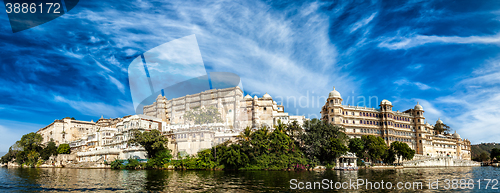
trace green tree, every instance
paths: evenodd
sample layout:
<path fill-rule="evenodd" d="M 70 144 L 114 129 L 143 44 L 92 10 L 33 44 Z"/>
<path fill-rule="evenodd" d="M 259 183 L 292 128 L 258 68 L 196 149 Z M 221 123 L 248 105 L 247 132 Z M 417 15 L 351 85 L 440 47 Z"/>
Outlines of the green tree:
<path fill-rule="evenodd" d="M 364 155 L 363 156 L 364 150 L 364 142 L 359 138 L 353 138 L 349 140 L 349 146 L 350 152 L 351 152 L 355 153 L 358 158 L 362 158 Z"/>
<path fill-rule="evenodd" d="M 317 119 L 313 119 L 305 122 L 303 126 L 304 128 L 304 132 L 299 139 L 303 142 L 302 148 L 302 152 L 304 152 L 308 159 L 315 163 L 323 164 L 325 165 L 330 164 L 334 164 L 336 158 L 340 153 L 344 151 L 344 147 L 347 141 L 347 137 L 344 132 L 345 129 L 339 126 L 333 125 L 325 121 L 321 121 Z"/>
<path fill-rule="evenodd" d="M 391 164 L 395 162 L 396 160 L 397 155 L 396 154 L 395 150 L 393 148 L 389 148 L 386 153 L 383 157 L 383 161 L 386 163 L 390 163 Z"/>
<path fill-rule="evenodd" d="M 221 115 L 217 108 L 213 106 L 203 106 L 200 108 L 201 107 L 196 107 L 186 112 L 184 116 L 186 120 L 193 121 L 195 125 L 196 124 L 202 124 L 213 123 L 222 122 L 222 120 Z"/>
<path fill-rule="evenodd" d="M 167 167 L 169 163 L 172 158 L 171 151 L 167 149 L 164 149 L 156 154 L 153 158 L 148 159 L 147 166 L 149 168 L 162 168 Z"/>
<path fill-rule="evenodd" d="M 34 167 L 38 161 L 38 160 L 40 156 L 40 155 L 37 151 L 33 150 L 29 151 L 26 157 L 27 159 L 25 163 L 27 166 Z"/>
<path fill-rule="evenodd" d="M 140 164 L 138 160 L 136 159 L 128 159 L 128 163 L 125 166 L 126 169 L 137 169 L 138 166 L 140 166 Z"/>
<path fill-rule="evenodd" d="M 166 149 L 165 145 L 168 141 L 168 138 L 161 134 L 161 132 L 157 130 L 146 131 L 142 132 L 138 130 L 134 130 L 131 138 L 128 143 L 132 145 L 141 145 L 146 150 L 148 158 L 152 158 L 154 156 L 158 153 Z"/>
<path fill-rule="evenodd" d="M 479 161 L 484 162 L 484 161 L 488 161 L 489 159 L 489 157 L 487 153 L 486 152 L 482 152 L 479 157 Z"/>
<path fill-rule="evenodd" d="M 408 145 L 408 144 L 402 142 L 396 141 L 392 143 L 391 144 L 390 149 L 394 150 L 394 151 L 398 158 L 398 162 L 399 164 L 399 160 L 409 160 L 413 159 L 415 152 L 415 150 L 411 149 Z"/>
<path fill-rule="evenodd" d="M 69 154 L 71 153 L 71 149 L 69 145 L 70 144 L 60 144 L 57 150 L 58 154 Z"/>
<path fill-rule="evenodd" d="M 32 132 L 22 136 L 21 141 L 20 139 L 19 144 L 22 148 L 23 146 L 23 151 L 33 151 L 31 150 L 37 151 L 41 150 L 41 144 L 43 140 L 42 136 L 33 132 Z"/>
<path fill-rule="evenodd" d="M 369 135 L 363 135 L 361 139 L 363 140 L 365 149 L 365 153 L 369 156 L 372 161 L 379 160 L 381 160 L 385 154 L 388 148 L 383 138 L 377 136 Z"/>
<path fill-rule="evenodd" d="M 9 150 L 1 159 L 1 163 L 7 163 L 15 159 L 16 159 L 18 153 L 24 150 L 23 149 L 21 146 L 19 141 L 18 140 L 15 144 L 10 147 L 9 146 Z"/>
<path fill-rule="evenodd" d="M 493 148 L 491 151 L 490 155 L 491 159 L 492 160 L 497 157 L 500 156 L 500 149 L 498 148 Z M 500 160 L 496 160 L 499 161 L 500 161 Z"/>
<path fill-rule="evenodd" d="M 244 166 L 248 164 L 249 160 L 247 155 L 241 152 L 241 146 L 237 144 L 231 144 L 223 153 L 221 156 L 221 161 L 225 166 L 227 168 L 233 169 L 237 169 Z"/>
<path fill-rule="evenodd" d="M 251 128 L 250 127 L 246 127 L 237 137 L 238 138 L 240 142 L 249 142 L 251 138 L 252 132 Z"/>
<path fill-rule="evenodd" d="M 299 125 L 297 121 L 293 121 L 293 122 L 287 125 L 286 128 L 287 135 L 288 135 L 293 139 L 298 139 L 302 133 L 303 130 L 302 129 L 301 125 Z M 278 120 L 279 123 L 282 121 Z"/>
<path fill-rule="evenodd" d="M 347 153 L 349 150 L 349 149 L 344 143 L 344 142 L 337 138 L 330 138 L 331 148 L 330 150 L 334 158 L 337 158 L 342 155 Z"/>
<path fill-rule="evenodd" d="M 205 149 L 205 150 L 198 152 L 197 157 L 198 158 L 196 164 L 198 169 L 215 169 L 218 165 L 213 154 L 213 153 L 212 149 Z"/>
<path fill-rule="evenodd" d="M 111 169 L 123 169 L 124 167 L 123 163 L 124 163 L 123 161 L 119 160 L 113 160 L 115 161 L 111 162 L 110 167 L 111 165 Z"/>
<path fill-rule="evenodd" d="M 54 142 L 52 141 L 50 141 L 45 148 L 41 151 L 40 156 L 41 156 L 43 160 L 47 160 L 53 155 L 57 155 L 58 153 L 58 148 Z"/>

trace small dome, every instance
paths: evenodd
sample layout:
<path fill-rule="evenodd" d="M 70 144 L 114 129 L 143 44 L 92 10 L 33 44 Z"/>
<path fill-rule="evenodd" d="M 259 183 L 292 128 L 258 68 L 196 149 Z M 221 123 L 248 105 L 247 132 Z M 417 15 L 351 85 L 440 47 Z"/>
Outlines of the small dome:
<path fill-rule="evenodd" d="M 253 98 L 248 94 L 243 98 L 246 100 L 251 100 Z"/>
<path fill-rule="evenodd" d="M 339 92 L 335 90 L 335 87 L 333 87 L 333 92 L 332 90 L 329 94 L 329 97 L 327 98 L 341 98 L 341 96 Z"/>
<path fill-rule="evenodd" d="M 414 110 L 418 110 L 423 111 L 423 107 L 417 102 L 417 104 L 414 108 Z"/>
<path fill-rule="evenodd" d="M 255 95 L 254 98 L 256 101 L 258 99 L 257 95 Z"/>
<path fill-rule="evenodd" d="M 392 107 L 392 103 L 389 101 L 385 99 L 383 101 L 382 99 L 381 105 L 391 105 Z"/>
<path fill-rule="evenodd" d="M 274 103 L 272 104 L 277 105 L 277 102 L 275 101 L 272 102 Z"/>
<path fill-rule="evenodd" d="M 443 124 L 443 121 L 440 120 L 440 117 L 436 122 L 436 124 Z"/>
<path fill-rule="evenodd" d="M 262 98 L 265 99 L 272 99 L 272 98 L 266 91 L 266 95 L 265 93 Z"/>
<path fill-rule="evenodd" d="M 453 135 L 453 138 L 456 138 L 461 139 L 460 135 L 455 131 Z"/>

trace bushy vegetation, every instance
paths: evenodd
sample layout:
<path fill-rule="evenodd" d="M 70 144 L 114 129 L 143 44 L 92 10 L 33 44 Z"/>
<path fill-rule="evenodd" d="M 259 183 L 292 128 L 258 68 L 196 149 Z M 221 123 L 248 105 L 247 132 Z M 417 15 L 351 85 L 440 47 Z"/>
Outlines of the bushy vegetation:
<path fill-rule="evenodd" d="M 57 152 L 60 154 L 70 154 L 71 152 L 71 150 L 69 144 L 62 144 L 58 146 Z"/>
<path fill-rule="evenodd" d="M 369 135 L 365 135 L 360 138 L 354 138 L 349 140 L 349 148 L 351 152 L 356 153 L 359 159 L 370 160 L 373 162 L 381 162 L 393 164 L 397 160 L 399 161 L 405 160 L 412 160 L 415 154 L 415 150 L 411 149 L 406 143 L 396 141 L 387 146 L 383 138 L 376 136 Z"/>
<path fill-rule="evenodd" d="M 394 142 L 388 147 L 381 137 L 368 135 L 358 138 L 348 139 L 342 128 L 317 119 L 305 122 L 303 131 L 296 122 L 286 125 L 279 122 L 272 130 L 265 126 L 255 130 L 247 128 L 237 137 L 237 141 L 227 141 L 212 148 L 203 150 L 194 155 L 181 157 L 177 160 L 173 160 L 169 150 L 165 146 L 167 139 L 162 136 L 159 131 L 135 132 L 131 143 L 142 145 L 148 152 L 149 161 L 144 165 L 138 164 L 133 160 L 128 160 L 129 164 L 123 165 L 122 161 L 117 160 L 111 163 L 112 168 L 119 169 L 149 168 L 158 169 L 172 166 L 177 169 L 219 169 L 242 170 L 280 170 L 291 169 L 298 170 L 311 168 L 321 164 L 329 168 L 334 168 L 336 158 L 349 151 L 356 153 L 359 158 L 357 164 L 362 165 L 361 159 L 389 163 L 412 159 L 415 153 L 406 143 Z"/>
<path fill-rule="evenodd" d="M 472 159 L 476 161 L 487 161 L 491 159 L 489 158 L 496 157 L 490 155 L 492 151 L 494 148 L 499 149 L 500 149 L 500 144 L 492 143 L 482 143 L 484 144 L 480 144 L 472 145 L 471 148 Z"/>
<path fill-rule="evenodd" d="M 168 139 L 157 130 L 146 131 L 142 132 L 138 130 L 134 130 L 132 136 L 133 136 L 129 142 L 129 145 L 140 145 L 146 149 L 147 155 L 148 158 L 152 158 L 159 153 L 167 149 L 165 146 L 168 141 Z"/>
<path fill-rule="evenodd" d="M 41 145 L 42 139 L 42 135 L 31 132 L 22 136 L 22 138 L 9 148 L 9 152 L 3 156 L 0 160 L 3 164 L 4 163 L 10 162 L 15 160 L 19 165 L 24 165 L 29 167 L 33 167 L 38 166 L 44 161 L 49 159 L 53 155 L 58 155 L 56 144 L 52 141 L 45 146 Z"/>

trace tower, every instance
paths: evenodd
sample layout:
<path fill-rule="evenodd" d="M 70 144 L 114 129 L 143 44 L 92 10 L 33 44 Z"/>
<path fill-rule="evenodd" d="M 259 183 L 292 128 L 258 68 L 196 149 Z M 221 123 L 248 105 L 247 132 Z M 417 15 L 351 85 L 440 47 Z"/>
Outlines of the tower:
<path fill-rule="evenodd" d="M 391 142 L 389 141 L 393 140 L 391 136 L 393 133 L 393 129 L 392 131 L 393 126 L 393 122 L 392 121 L 393 115 L 392 108 L 393 106 L 391 102 L 385 99 L 381 101 L 380 108 L 381 116 L 380 114 L 382 126 L 382 138 L 384 138 L 388 146 Z"/>
<path fill-rule="evenodd" d="M 343 100 L 339 92 L 335 90 L 335 87 L 332 88 L 334 89 L 330 92 L 326 102 L 325 107 L 327 107 L 322 110 L 322 118 L 328 120 L 326 121 L 332 124 L 342 124 L 342 117 L 343 119 L 342 112 L 343 110 L 341 105 Z"/>
<path fill-rule="evenodd" d="M 414 118 L 415 127 L 416 133 L 416 153 L 419 154 L 423 154 L 424 150 L 423 149 L 423 145 L 425 142 L 425 123 L 424 110 L 422 106 L 417 102 L 417 105 L 415 105 L 413 114 Z"/>

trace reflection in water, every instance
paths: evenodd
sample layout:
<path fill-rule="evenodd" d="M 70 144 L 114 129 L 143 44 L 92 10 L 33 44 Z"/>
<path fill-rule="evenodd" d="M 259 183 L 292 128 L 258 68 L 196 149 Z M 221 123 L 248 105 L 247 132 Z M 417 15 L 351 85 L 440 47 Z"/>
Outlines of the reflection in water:
<path fill-rule="evenodd" d="M 424 168 L 389 170 L 330 171 L 300 171 L 296 172 L 280 171 L 191 171 L 151 170 L 120 170 L 98 169 L 33 168 L 18 168 L 12 169 L 0 168 L 0 192 L 63 191 L 133 192 L 145 191 L 176 192 L 249 192 L 290 191 L 290 179 L 296 179 L 303 182 L 321 182 L 324 178 L 336 182 L 346 182 L 350 180 L 367 179 L 372 182 L 391 182 L 395 184 L 399 182 L 423 182 L 424 192 L 444 191 L 444 179 L 490 179 L 500 179 L 500 168 L 489 167 L 453 168 Z M 439 190 L 428 190 L 428 182 L 439 180 Z M 477 186 L 468 192 L 484 192 L 484 190 L 478 190 Z M 371 192 L 374 190 L 367 190 L 363 187 L 357 192 Z M 489 192 L 499 192 L 490 188 Z M 312 190 L 303 190 L 304 193 Z"/>

